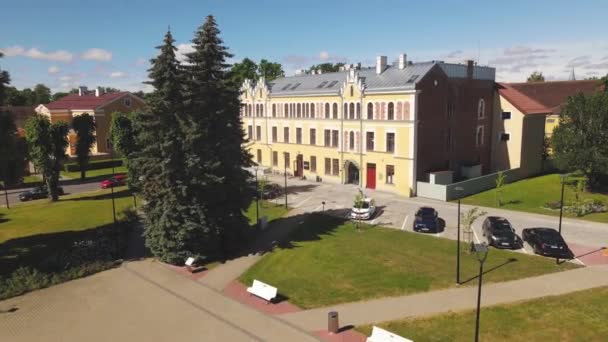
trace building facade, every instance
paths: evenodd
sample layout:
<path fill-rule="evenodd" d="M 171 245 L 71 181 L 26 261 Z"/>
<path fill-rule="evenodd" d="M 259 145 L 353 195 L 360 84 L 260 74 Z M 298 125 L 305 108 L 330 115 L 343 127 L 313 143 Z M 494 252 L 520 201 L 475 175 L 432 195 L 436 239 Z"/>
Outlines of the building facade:
<path fill-rule="evenodd" d="M 429 172 L 451 170 L 459 178 L 461 166 L 473 164 L 482 165 L 483 172 L 490 170 L 490 137 L 494 86 L 494 69 L 468 64 L 449 64 L 441 62 L 408 63 L 405 55 L 400 55 L 396 63 L 388 65 L 386 56 L 378 56 L 375 68 L 362 68 L 350 65 L 340 72 L 321 74 L 309 74 L 282 78 L 267 82 L 262 78 L 256 82 L 248 80 L 243 84 L 241 97 L 242 105 L 241 114 L 249 151 L 254 162 L 273 171 L 320 181 L 355 184 L 361 187 L 394 192 L 406 196 L 415 195 L 417 181 L 428 177 Z"/>
<path fill-rule="evenodd" d="M 102 155 L 109 154 L 111 149 L 110 127 L 111 125 L 112 114 L 116 112 L 121 112 L 125 113 L 134 111 L 145 108 L 145 103 L 143 100 L 129 92 L 123 92 L 103 93 L 98 89 L 89 92 L 86 87 L 80 87 L 78 94 L 71 94 L 47 104 L 41 104 L 36 108 L 36 112 L 41 115 L 48 117 L 51 122 L 64 121 L 71 125 L 72 119 L 76 116 L 86 113 L 94 117 L 96 125 L 96 142 L 91 150 L 91 155 Z M 76 134 L 71 128 L 68 134 L 69 145 L 66 152 L 71 157 L 75 155 Z"/>

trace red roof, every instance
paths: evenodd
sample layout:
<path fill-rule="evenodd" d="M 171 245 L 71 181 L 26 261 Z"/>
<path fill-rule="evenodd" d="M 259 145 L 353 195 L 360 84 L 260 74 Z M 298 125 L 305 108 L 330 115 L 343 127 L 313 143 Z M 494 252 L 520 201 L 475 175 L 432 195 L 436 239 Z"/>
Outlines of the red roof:
<path fill-rule="evenodd" d="M 130 92 L 114 92 L 112 93 L 105 93 L 95 97 L 95 94 L 88 94 L 81 96 L 77 94 L 71 94 L 50 103 L 43 105 L 51 110 L 64 109 L 95 109 L 129 93 Z"/>
<path fill-rule="evenodd" d="M 499 83 L 498 88 L 499 94 L 505 98 L 524 114 L 559 114 L 562 104 L 565 103 L 568 97 L 579 93 L 588 94 L 592 93 L 600 89 L 600 84 L 598 80 L 582 80 L 580 81 L 563 81 L 543 82 L 521 83 Z"/>

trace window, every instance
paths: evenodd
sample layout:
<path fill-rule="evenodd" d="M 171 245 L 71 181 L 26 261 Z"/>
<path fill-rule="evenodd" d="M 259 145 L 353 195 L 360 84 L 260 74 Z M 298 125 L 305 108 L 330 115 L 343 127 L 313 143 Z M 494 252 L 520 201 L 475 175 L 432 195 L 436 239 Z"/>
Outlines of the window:
<path fill-rule="evenodd" d="M 294 90 L 299 87 L 300 84 L 301 86 L 301 83 L 297 83 L 289 90 Z"/>
<path fill-rule="evenodd" d="M 261 139 L 261 135 L 262 131 L 261 130 L 261 126 L 256 126 L 256 140 L 260 141 Z"/>
<path fill-rule="evenodd" d="M 479 99 L 478 106 L 478 118 L 481 119 L 485 117 L 485 103 L 484 99 Z"/>
<path fill-rule="evenodd" d="M 328 119 L 330 118 L 330 105 L 329 103 L 325 103 L 325 118 Z"/>
<path fill-rule="evenodd" d="M 312 172 L 316 172 L 316 156 L 311 156 L 310 159 L 310 171 Z"/>
<path fill-rule="evenodd" d="M 278 166 L 278 153 L 277 151 L 273 151 L 272 156 L 272 165 L 274 166 Z"/>
<path fill-rule="evenodd" d="M 123 102 L 126 107 L 130 107 L 131 105 L 131 99 L 130 97 L 126 97 L 123 101 Z"/>
<path fill-rule="evenodd" d="M 302 113 L 301 109 L 301 105 L 299 102 L 297 105 L 296 114 L 297 118 L 300 118 Z"/>
<path fill-rule="evenodd" d="M 310 116 L 311 118 L 315 118 L 315 105 L 314 103 L 310 105 Z"/>
<path fill-rule="evenodd" d="M 310 145 L 316 145 L 316 129 L 312 128 L 310 130 L 309 141 Z"/>
<path fill-rule="evenodd" d="M 332 162 L 332 175 L 337 176 L 339 175 L 339 159 L 333 159 Z"/>
<path fill-rule="evenodd" d="M 483 145 L 484 135 L 484 128 L 483 126 L 479 126 L 477 127 L 476 136 L 476 146 L 481 146 Z"/>
<path fill-rule="evenodd" d="M 298 127 L 297 129 L 296 127 L 296 143 L 298 144 L 302 144 L 302 128 Z"/>
<path fill-rule="evenodd" d="M 290 117 L 293 117 L 291 118 L 295 117 L 295 104 L 291 103 L 290 106 Z"/>
<path fill-rule="evenodd" d="M 394 120 L 394 104 L 393 102 L 389 102 L 388 105 L 388 112 L 387 119 L 390 120 Z"/>
<path fill-rule="evenodd" d="M 247 107 L 247 116 L 252 116 L 252 106 L 250 103 Z"/>
<path fill-rule="evenodd" d="M 289 106 L 288 104 L 284 104 L 284 111 L 283 115 L 284 117 L 288 117 L 289 115 Z"/>
<path fill-rule="evenodd" d="M 261 149 L 257 149 L 257 163 L 260 164 L 262 163 L 262 153 Z"/>
<path fill-rule="evenodd" d="M 284 152 L 284 164 L 285 168 L 290 168 L 290 154 L 288 152 Z"/>
<path fill-rule="evenodd" d="M 374 132 L 367 132 L 366 135 L 366 150 L 369 151 L 373 151 L 374 149 Z"/>
<path fill-rule="evenodd" d="M 335 103 L 333 105 L 333 119 L 337 119 L 338 117 L 338 105 L 339 104 Z"/>
<path fill-rule="evenodd" d="M 252 125 L 248 125 L 248 140 L 252 140 L 253 138 L 253 129 Z"/>
<path fill-rule="evenodd" d="M 262 97 L 262 89 L 259 89 L 259 97 Z"/>
<path fill-rule="evenodd" d="M 260 115 L 258 116 L 263 117 L 264 115 L 264 105 L 262 104 L 260 104 Z"/>
<path fill-rule="evenodd" d="M 284 127 L 284 143 L 289 143 L 289 127 Z"/>
<path fill-rule="evenodd" d="M 395 149 L 395 133 L 387 133 L 386 138 L 386 152 L 393 153 L 394 153 Z"/>
<path fill-rule="evenodd" d="M 354 150 L 354 146 L 355 140 L 354 133 L 352 130 L 349 134 L 349 148 L 350 150 Z"/>
<path fill-rule="evenodd" d="M 350 88 L 350 97 L 353 97 L 354 95 L 354 90 L 352 85 Z"/>
<path fill-rule="evenodd" d="M 108 138 L 106 138 L 106 148 L 107 150 L 111 150 L 112 148 L 112 144 L 110 139 Z"/>
<path fill-rule="evenodd" d="M 302 115 L 306 118 L 310 117 L 309 116 L 309 103 L 305 103 L 307 104 L 303 104 L 303 107 L 304 111 L 303 109 L 304 115 Z"/>
<path fill-rule="evenodd" d="M 503 110 L 502 115 L 502 119 L 504 120 L 511 119 L 511 112 L 504 112 Z"/>
<path fill-rule="evenodd" d="M 331 144 L 331 131 L 327 129 L 325 129 L 324 132 L 324 146 L 329 147 Z"/>
<path fill-rule="evenodd" d="M 510 134 L 508 133 L 501 133 L 500 138 L 500 140 L 504 142 L 505 141 L 509 141 L 510 139 Z"/>
<path fill-rule="evenodd" d="M 362 104 L 358 103 L 356 105 L 356 117 L 354 118 L 359 119 L 361 118 L 361 105 Z"/>
<path fill-rule="evenodd" d="M 446 115 L 448 120 L 449 120 L 454 116 L 455 110 L 455 104 L 451 102 L 448 102 L 446 106 Z"/>
<path fill-rule="evenodd" d="M 323 88 L 328 82 L 329 81 L 324 81 L 320 83 L 316 88 Z"/>
<path fill-rule="evenodd" d="M 554 123 L 555 121 L 555 119 L 546 119 L 546 122 L 549 123 Z"/>
<path fill-rule="evenodd" d="M 292 84 L 288 84 L 284 86 L 281 90 L 287 90 L 291 85 Z"/>
<path fill-rule="evenodd" d="M 272 127 L 272 143 L 277 142 L 278 138 L 277 136 L 278 136 L 277 130 L 278 131 L 277 127 Z"/>
<path fill-rule="evenodd" d="M 394 174 L 395 173 L 394 169 L 394 165 L 386 165 L 386 183 L 389 184 L 393 184 Z"/>
<path fill-rule="evenodd" d="M 373 112 L 374 106 L 373 108 L 373 103 L 368 103 L 367 108 L 367 119 L 369 120 L 373 120 Z"/>
<path fill-rule="evenodd" d="M 329 158 L 325 158 L 325 168 L 324 172 L 326 175 L 330 175 L 331 173 L 331 159 Z"/>
<path fill-rule="evenodd" d="M 276 104 L 272 104 L 272 117 L 276 117 Z"/>
<path fill-rule="evenodd" d="M 332 130 L 332 147 L 338 147 L 339 145 L 339 131 L 337 130 Z"/>
<path fill-rule="evenodd" d="M 332 80 L 326 88 L 331 88 L 337 84 L 339 82 L 335 80 L 333 82 Z"/>
<path fill-rule="evenodd" d="M 346 119 L 350 118 L 348 116 L 348 104 L 346 103 L 344 103 L 343 108 L 343 113 L 342 117 L 345 119 Z"/>
<path fill-rule="evenodd" d="M 355 119 L 355 107 L 354 103 L 350 103 L 349 108 L 349 116 L 351 119 Z"/>

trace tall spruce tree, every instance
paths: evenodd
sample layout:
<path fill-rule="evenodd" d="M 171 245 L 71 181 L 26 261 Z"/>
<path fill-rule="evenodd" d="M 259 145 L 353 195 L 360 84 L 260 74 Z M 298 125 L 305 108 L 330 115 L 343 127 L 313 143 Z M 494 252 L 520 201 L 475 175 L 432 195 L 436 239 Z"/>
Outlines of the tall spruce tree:
<path fill-rule="evenodd" d="M 164 261 L 172 263 L 183 263 L 187 257 L 204 254 L 200 244 L 204 239 L 200 223 L 204 217 L 198 216 L 191 200 L 187 196 L 187 179 L 185 171 L 183 147 L 184 142 L 182 130 L 183 125 L 183 102 L 182 91 L 183 77 L 175 53 L 174 40 L 169 30 L 165 36 L 163 45 L 157 47 L 160 51 L 159 55 L 151 60 L 149 72 L 150 83 L 155 89 L 149 100 L 150 113 L 138 115 L 134 121 L 135 131 L 137 131 L 136 151 L 132 153 L 133 159 L 129 164 L 137 176 L 136 186 L 144 199 L 145 225 L 144 234 L 147 246 L 155 256 Z"/>
<path fill-rule="evenodd" d="M 200 224 L 207 237 L 202 246 L 209 255 L 215 252 L 225 253 L 238 244 L 243 230 L 248 224 L 243 212 L 248 206 L 251 199 L 246 190 L 248 174 L 243 167 L 249 165 L 249 155 L 242 147 L 244 140 L 239 113 L 240 102 L 237 87 L 231 79 L 226 59 L 232 57 L 219 36 L 220 32 L 213 16 L 208 16 L 202 26 L 198 28 L 192 41 L 194 50 L 186 55 L 187 59 L 183 67 L 187 75 L 185 99 L 188 124 L 185 128 L 186 165 L 185 170 L 188 174 L 187 194 L 192 200 L 197 215 L 201 215 Z"/>

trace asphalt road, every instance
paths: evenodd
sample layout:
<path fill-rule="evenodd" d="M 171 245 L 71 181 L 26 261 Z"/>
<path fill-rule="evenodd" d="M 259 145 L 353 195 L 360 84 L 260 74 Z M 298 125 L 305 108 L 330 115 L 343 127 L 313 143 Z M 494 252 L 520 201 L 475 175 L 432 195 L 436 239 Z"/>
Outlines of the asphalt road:
<path fill-rule="evenodd" d="M 95 190 L 100 189 L 100 180 L 88 181 L 83 182 L 85 183 L 78 183 L 74 180 L 62 180 L 60 183 L 64 190 L 65 194 L 72 194 L 86 192 Z M 17 205 L 21 203 L 18 196 L 21 192 L 27 191 L 33 188 L 21 188 L 19 189 L 8 190 L 9 205 Z M 5 196 L 2 190 L 0 201 L 0 207 L 6 207 Z"/>

